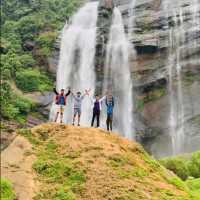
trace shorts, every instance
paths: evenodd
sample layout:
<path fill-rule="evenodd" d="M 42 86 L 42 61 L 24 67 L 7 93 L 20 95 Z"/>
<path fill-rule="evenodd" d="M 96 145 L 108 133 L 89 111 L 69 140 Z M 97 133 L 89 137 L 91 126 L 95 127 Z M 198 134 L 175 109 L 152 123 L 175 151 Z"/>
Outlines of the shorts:
<path fill-rule="evenodd" d="M 81 109 L 79 108 L 74 108 L 74 115 L 77 115 L 77 113 L 80 117 L 81 113 Z"/>
<path fill-rule="evenodd" d="M 63 105 L 58 105 L 57 112 L 62 113 L 64 113 L 65 106 Z"/>

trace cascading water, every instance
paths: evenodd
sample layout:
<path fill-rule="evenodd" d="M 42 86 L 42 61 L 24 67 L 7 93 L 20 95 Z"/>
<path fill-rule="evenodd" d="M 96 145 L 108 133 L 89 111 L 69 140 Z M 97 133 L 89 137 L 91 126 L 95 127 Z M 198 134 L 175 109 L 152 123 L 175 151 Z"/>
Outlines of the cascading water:
<path fill-rule="evenodd" d="M 133 109 L 132 88 L 132 84 L 130 71 L 129 60 L 129 52 L 130 44 L 127 39 L 125 34 L 124 27 L 121 14 L 119 8 L 114 8 L 113 19 L 110 31 L 109 41 L 107 45 L 107 51 L 105 71 L 104 84 L 104 91 L 111 90 L 116 98 L 115 102 L 114 125 L 117 131 L 121 132 L 127 138 L 132 139 L 134 138 L 133 127 L 134 127 L 133 122 L 133 113 L 132 115 Z"/>
<path fill-rule="evenodd" d="M 186 143 L 185 126 L 186 117 L 184 102 L 184 96 L 182 76 L 183 66 L 183 59 L 191 49 L 191 45 L 187 39 L 187 35 L 191 35 L 191 31 L 195 33 L 192 34 L 197 34 L 197 30 L 199 26 L 197 26 L 199 23 L 198 16 L 198 9 L 194 9 L 194 5 L 195 6 L 199 5 L 197 1 L 193 0 L 195 4 L 191 4 L 190 9 L 191 9 L 190 18 L 191 23 L 190 24 L 190 28 L 187 30 L 184 26 L 184 16 L 190 11 L 184 11 L 184 7 L 179 0 L 177 3 L 178 11 L 172 8 L 168 2 L 164 5 L 165 7 L 166 19 L 168 19 L 169 21 L 168 12 L 173 12 L 173 17 L 171 23 L 174 24 L 172 27 L 168 26 L 169 32 L 169 54 L 168 58 L 167 65 L 169 76 L 170 108 L 169 124 L 170 130 L 169 130 L 172 141 L 173 153 L 171 154 L 176 155 L 184 152 L 184 148 Z M 193 48 L 196 48 L 197 44 L 192 44 Z M 193 11 L 197 10 L 196 12 Z"/>
<path fill-rule="evenodd" d="M 134 10 L 136 2 L 136 0 L 131 0 L 128 13 L 129 15 L 128 30 L 128 35 L 130 39 L 132 36 L 135 23 L 135 14 Z"/>
<path fill-rule="evenodd" d="M 169 49 L 168 69 L 169 75 L 169 81 L 170 103 L 170 114 L 169 119 L 170 133 L 172 140 L 172 148 L 173 146 L 172 154 L 175 155 L 181 153 L 183 150 L 185 140 L 184 131 L 184 104 L 183 100 L 182 81 L 181 73 L 182 67 L 180 62 L 181 60 L 181 48 L 184 43 L 184 37 L 185 33 L 183 29 L 183 17 L 181 7 L 180 8 L 180 12 L 178 13 L 174 12 L 174 18 L 173 20 L 175 25 L 174 28 L 169 29 L 169 40 L 170 44 Z M 174 82 L 174 77 L 177 77 L 177 86 L 175 90 L 173 83 L 175 83 Z"/>
<path fill-rule="evenodd" d="M 62 34 L 61 49 L 58 69 L 57 74 L 57 90 L 65 89 L 69 86 L 72 88 L 73 92 L 81 91 L 83 93 L 85 89 L 94 88 L 95 86 L 94 60 L 95 49 L 96 43 L 96 27 L 98 11 L 98 2 L 87 3 L 83 8 L 82 7 L 79 11 L 72 19 L 72 24 L 67 27 L 67 23 L 64 28 Z M 84 106 L 82 107 L 82 111 L 81 124 L 85 125 L 89 125 L 90 119 L 91 107 L 91 103 L 87 96 L 84 100 Z M 71 123 L 72 117 L 72 102 L 69 97 L 67 102 L 68 106 L 64 114 L 64 123 Z M 56 110 L 56 106 L 53 104 L 50 115 L 50 120 L 54 120 Z"/>

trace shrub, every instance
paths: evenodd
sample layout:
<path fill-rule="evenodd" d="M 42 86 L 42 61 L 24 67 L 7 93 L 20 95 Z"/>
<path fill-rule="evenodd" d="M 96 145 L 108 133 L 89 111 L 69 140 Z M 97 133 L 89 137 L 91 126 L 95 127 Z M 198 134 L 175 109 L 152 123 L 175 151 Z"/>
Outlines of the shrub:
<path fill-rule="evenodd" d="M 200 178 L 200 152 L 197 152 L 193 154 L 191 159 L 188 163 L 188 167 L 189 175 L 195 178 Z"/>
<path fill-rule="evenodd" d="M 15 198 L 15 194 L 13 190 L 12 184 L 7 180 L 3 179 L 1 179 L 1 199 L 4 200 L 14 200 Z"/>
<path fill-rule="evenodd" d="M 30 16 L 26 16 L 22 18 L 18 21 L 17 27 L 20 34 L 23 42 L 27 40 L 33 40 L 36 34 L 38 33 L 42 26 L 44 22 L 42 21 L 43 19 L 37 16 L 38 15 L 32 16 L 28 15 Z"/>
<path fill-rule="evenodd" d="M 38 42 L 36 43 L 40 46 L 41 50 L 41 53 L 46 56 L 49 56 L 52 51 L 52 50 L 54 46 L 53 46 L 55 42 L 57 35 L 57 34 L 58 33 L 54 32 L 48 31 L 50 32 L 45 32 L 40 34 L 36 41 Z"/>
<path fill-rule="evenodd" d="M 196 179 L 191 179 L 186 181 L 186 183 L 189 189 L 190 189 L 191 197 L 192 200 L 200 200 L 200 178 Z"/>
<path fill-rule="evenodd" d="M 19 114 L 20 113 L 19 109 L 12 104 L 7 104 L 6 106 L 5 104 L 2 110 L 3 110 L 3 113 L 2 113 L 5 118 L 11 120 L 12 119 L 16 119 L 16 118 Z"/>
<path fill-rule="evenodd" d="M 2 108 L 2 113 L 1 113 L 3 117 L 9 120 L 15 120 L 21 123 L 21 124 L 25 122 L 26 120 L 26 115 L 36 106 L 31 101 L 25 98 L 19 96 L 13 93 L 9 83 L 10 82 L 4 82 L 2 83 L 1 88 L 1 96 L 0 100 Z"/>
<path fill-rule="evenodd" d="M 168 158 L 160 160 L 160 163 L 166 167 L 168 169 L 172 171 L 183 180 L 185 180 L 189 177 L 200 178 L 200 151 L 195 153 L 189 158 L 183 157 Z"/>
<path fill-rule="evenodd" d="M 24 70 L 17 73 L 16 78 L 16 83 L 17 87 L 25 92 L 29 92 L 40 91 L 50 90 L 51 88 L 51 83 L 48 77 L 44 74 L 40 73 L 40 71 L 38 70 L 26 69 L 28 70 Z"/>
<path fill-rule="evenodd" d="M 14 98 L 15 100 L 14 99 L 13 104 L 16 105 L 14 106 L 18 108 L 21 114 L 25 115 L 29 113 L 32 109 L 34 106 L 34 104 L 29 100 L 22 97 L 15 96 Z"/>
<path fill-rule="evenodd" d="M 185 159 L 181 158 L 170 158 L 162 160 L 161 159 L 161 164 L 162 164 L 168 169 L 172 171 L 177 175 L 183 180 L 186 180 L 188 176 L 188 172 L 187 165 Z"/>
<path fill-rule="evenodd" d="M 32 55 L 30 54 L 24 54 L 20 56 L 20 59 L 23 67 L 25 68 L 30 67 L 34 67 L 36 65 L 36 61 L 34 60 Z"/>

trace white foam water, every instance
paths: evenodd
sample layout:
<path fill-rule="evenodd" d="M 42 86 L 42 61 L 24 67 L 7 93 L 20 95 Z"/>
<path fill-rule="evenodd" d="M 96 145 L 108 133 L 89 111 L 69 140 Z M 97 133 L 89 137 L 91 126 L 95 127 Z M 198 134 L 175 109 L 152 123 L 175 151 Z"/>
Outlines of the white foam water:
<path fill-rule="evenodd" d="M 57 73 L 57 90 L 65 89 L 69 86 L 72 88 L 73 92 L 81 91 L 83 93 L 85 89 L 95 88 L 95 83 L 94 60 L 96 41 L 96 27 L 98 11 L 98 2 L 90 2 L 83 7 L 74 15 L 72 19 L 72 23 L 69 25 L 66 24 L 62 32 L 61 49 L 58 68 Z M 91 116 L 91 102 L 86 96 L 82 108 L 81 125 L 89 125 L 90 120 Z M 69 97 L 67 103 L 67 107 L 65 110 L 63 123 L 71 123 L 72 119 L 72 112 L 73 102 Z M 53 104 L 51 109 L 50 116 L 50 120 L 54 120 L 56 111 L 57 109 L 55 104 Z"/>
<path fill-rule="evenodd" d="M 132 87 L 132 83 L 129 62 L 129 54 L 130 44 L 127 39 L 125 34 L 123 22 L 121 13 L 118 8 L 114 8 L 113 19 L 110 31 L 109 41 L 107 45 L 107 50 L 105 71 L 104 84 L 104 91 L 111 90 L 116 98 L 115 102 L 114 117 L 114 126 L 117 131 L 123 134 L 126 138 L 130 139 L 134 139 L 133 122 L 133 108 Z"/>

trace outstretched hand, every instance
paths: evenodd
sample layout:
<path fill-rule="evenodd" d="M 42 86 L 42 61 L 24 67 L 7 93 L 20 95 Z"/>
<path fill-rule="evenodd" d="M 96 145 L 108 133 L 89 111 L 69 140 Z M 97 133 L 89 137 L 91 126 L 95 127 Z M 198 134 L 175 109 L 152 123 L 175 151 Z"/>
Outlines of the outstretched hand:
<path fill-rule="evenodd" d="M 87 94 L 89 96 L 91 89 L 87 89 L 89 90 L 85 89 L 86 96 Z"/>

